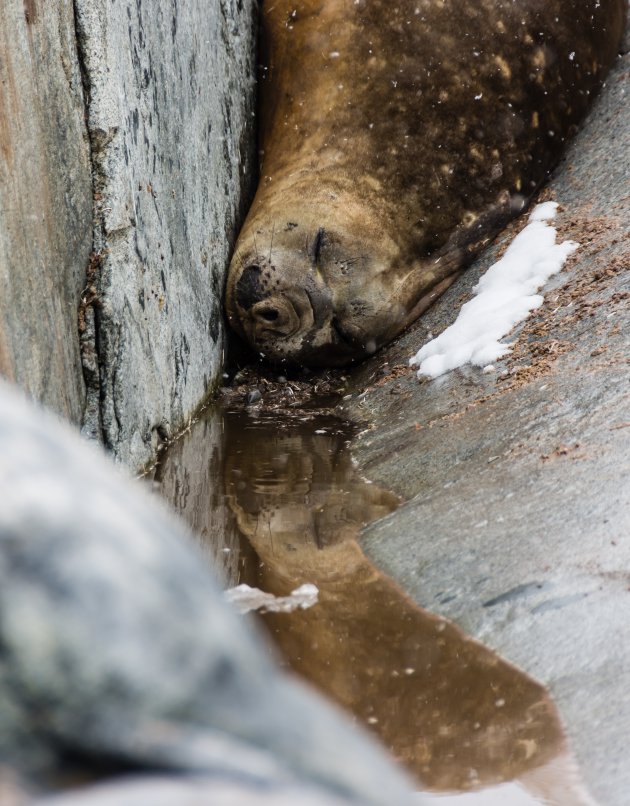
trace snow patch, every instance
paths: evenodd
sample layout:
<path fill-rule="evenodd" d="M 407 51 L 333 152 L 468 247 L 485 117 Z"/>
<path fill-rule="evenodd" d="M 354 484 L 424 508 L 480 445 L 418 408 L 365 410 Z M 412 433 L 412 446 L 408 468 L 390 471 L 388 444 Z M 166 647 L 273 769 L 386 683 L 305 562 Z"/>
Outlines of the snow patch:
<path fill-rule="evenodd" d="M 241 584 L 225 591 L 225 597 L 230 604 L 234 605 L 241 614 L 261 609 L 265 612 L 280 612 L 287 613 L 299 609 L 307 609 L 317 603 L 319 590 L 314 584 L 306 583 L 293 590 L 290 595 L 281 598 L 245 584 Z"/>
<path fill-rule="evenodd" d="M 546 202 L 536 206 L 530 215 L 528 224 L 514 239 L 501 259 L 491 266 L 473 289 L 475 296 L 461 308 L 458 318 L 452 325 L 422 347 L 410 361 L 410 365 L 418 368 L 418 377 L 435 378 L 451 370 L 469 363 L 479 367 L 487 367 L 511 351 L 511 344 L 498 341 L 543 303 L 543 297 L 536 293 L 548 280 L 562 268 L 568 256 L 578 248 L 578 244 L 569 240 L 556 245 L 556 229 L 546 222 L 555 217 L 558 205 L 554 202 Z"/>

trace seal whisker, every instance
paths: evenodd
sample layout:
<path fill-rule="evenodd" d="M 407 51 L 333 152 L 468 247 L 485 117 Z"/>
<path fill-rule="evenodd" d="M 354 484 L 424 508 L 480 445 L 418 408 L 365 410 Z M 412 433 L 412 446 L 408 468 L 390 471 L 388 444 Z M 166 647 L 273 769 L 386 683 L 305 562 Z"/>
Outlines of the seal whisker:
<path fill-rule="evenodd" d="M 269 261 L 270 265 L 271 264 L 272 254 L 273 244 L 275 229 L 275 220 L 272 225 L 271 235 L 270 240 Z"/>

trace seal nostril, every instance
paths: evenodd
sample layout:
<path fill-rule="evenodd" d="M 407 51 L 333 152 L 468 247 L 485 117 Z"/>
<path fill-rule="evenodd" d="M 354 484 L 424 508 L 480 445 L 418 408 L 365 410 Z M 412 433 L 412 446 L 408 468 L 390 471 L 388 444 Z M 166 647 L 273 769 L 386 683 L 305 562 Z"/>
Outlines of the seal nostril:
<path fill-rule="evenodd" d="M 244 268 L 238 281 L 235 288 L 236 301 L 241 308 L 248 311 L 254 304 L 261 301 L 265 295 L 261 285 L 261 276 L 262 272 L 260 266 L 256 265 L 250 265 Z"/>
<path fill-rule="evenodd" d="M 275 322 L 279 317 L 279 313 L 277 309 L 271 308 L 261 310 L 257 311 L 258 315 L 263 319 L 269 322 Z"/>
<path fill-rule="evenodd" d="M 297 309 L 290 298 L 283 294 L 267 298 L 253 306 L 248 315 L 249 326 L 254 334 L 254 340 L 259 339 L 267 343 L 271 340 L 288 338 L 299 330 L 302 320 L 302 308 Z"/>

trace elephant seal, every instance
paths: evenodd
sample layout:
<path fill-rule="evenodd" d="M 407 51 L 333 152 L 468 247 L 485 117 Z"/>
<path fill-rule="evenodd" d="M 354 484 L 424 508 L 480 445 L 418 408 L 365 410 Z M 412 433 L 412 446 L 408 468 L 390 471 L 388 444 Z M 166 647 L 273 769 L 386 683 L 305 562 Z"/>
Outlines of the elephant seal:
<path fill-rule="evenodd" d="M 265 0 L 262 12 L 260 96 L 260 183 L 229 268 L 226 296 L 227 320 L 256 350 L 272 361 L 315 366 L 342 365 L 370 354 L 416 319 L 490 240 L 526 204 L 553 168 L 616 57 L 626 14 L 627 0 L 344 0 Z"/>

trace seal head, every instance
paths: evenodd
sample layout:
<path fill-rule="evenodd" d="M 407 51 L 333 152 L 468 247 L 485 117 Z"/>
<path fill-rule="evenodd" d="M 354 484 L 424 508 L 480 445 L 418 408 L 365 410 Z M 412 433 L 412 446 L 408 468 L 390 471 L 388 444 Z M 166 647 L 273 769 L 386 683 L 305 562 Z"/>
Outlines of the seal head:
<path fill-rule="evenodd" d="M 382 228 L 382 223 L 371 218 L 369 209 L 356 203 L 356 199 L 337 193 L 334 199 L 324 198 L 296 206 L 296 220 L 287 220 L 281 208 L 269 220 L 268 213 L 277 207 L 271 200 L 261 211 L 261 220 L 253 216 L 248 225 L 249 237 L 243 234 L 233 260 L 228 285 L 228 315 L 231 325 L 258 351 L 271 361 L 286 361 L 315 366 L 342 365 L 372 353 L 392 335 L 399 322 L 409 314 L 398 286 L 410 281 L 408 262 L 400 258 L 399 247 Z M 290 189 L 299 199 L 308 188 L 295 186 Z M 281 206 L 286 205 L 287 193 L 280 193 Z M 374 239 L 380 227 L 382 237 Z"/>

